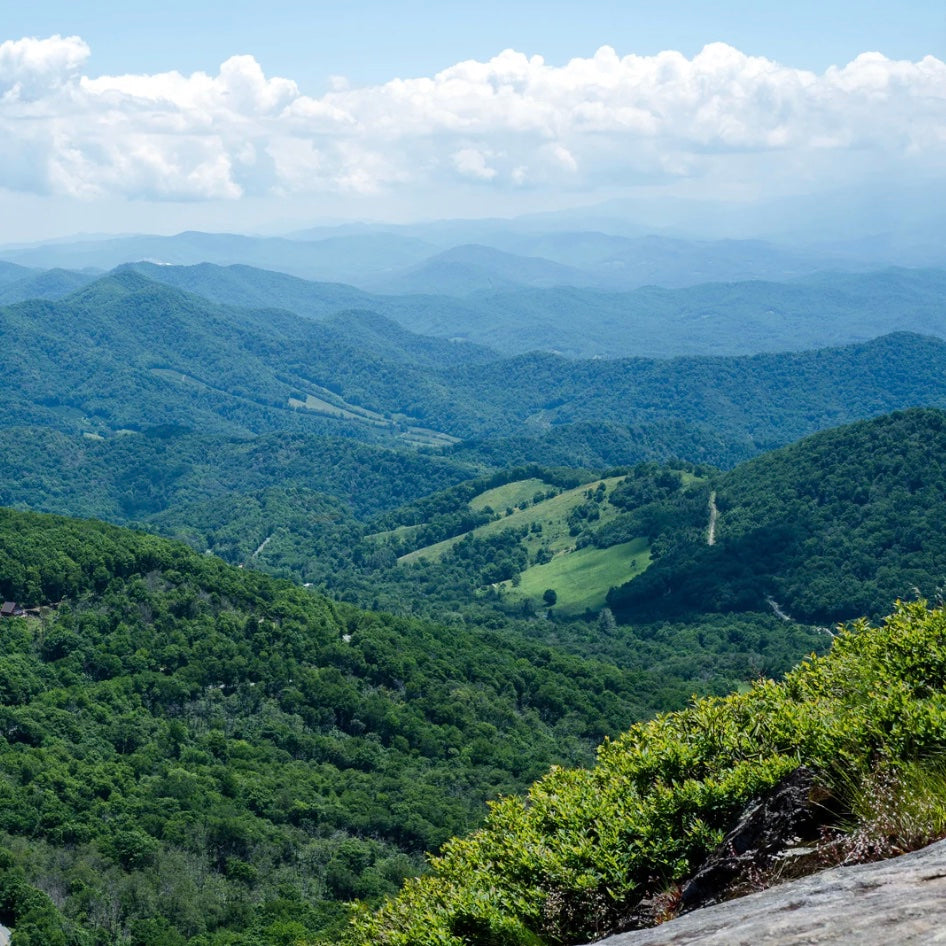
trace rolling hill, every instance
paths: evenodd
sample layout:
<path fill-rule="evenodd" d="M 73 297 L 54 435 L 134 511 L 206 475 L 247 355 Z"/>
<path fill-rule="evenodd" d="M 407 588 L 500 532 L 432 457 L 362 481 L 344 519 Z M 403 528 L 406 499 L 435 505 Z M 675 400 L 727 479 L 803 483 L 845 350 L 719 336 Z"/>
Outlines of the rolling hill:
<path fill-rule="evenodd" d="M 584 286 L 595 285 L 600 281 L 592 275 L 572 266 L 534 256 L 524 256 L 477 244 L 466 244 L 453 247 L 403 271 L 370 280 L 368 285 L 376 291 L 388 294 L 429 294 L 447 296 L 465 296 L 477 291 L 511 289 L 527 287 Z"/>
<path fill-rule="evenodd" d="M 509 355 L 532 350 L 551 350 L 573 357 L 730 355 L 799 350 L 858 342 L 901 329 L 943 337 L 942 301 L 946 277 L 944 270 L 891 270 L 867 274 L 826 274 L 790 282 L 762 282 L 710 283 L 676 289 L 648 287 L 625 293 L 578 287 L 534 288 L 480 292 L 466 298 L 480 313 L 472 327 L 450 320 L 451 313 L 421 312 L 406 326 L 419 333 L 462 337 Z"/>
<path fill-rule="evenodd" d="M 3 618 L 0 663 L 0 920 L 34 942 L 259 943 L 270 946 L 334 936 L 356 897 L 372 903 L 423 868 L 422 853 L 482 821 L 486 799 L 520 790 L 550 765 L 588 762 L 593 744 L 664 705 L 668 681 L 646 671 L 627 671 L 608 661 L 578 658 L 506 628 L 500 633 L 368 613 L 165 540 L 98 523 L 0 510 L 0 596 L 25 606 L 26 614 Z"/>
<path fill-rule="evenodd" d="M 35 299 L 60 299 L 95 281 L 97 276 L 86 273 L 62 269 L 52 269 L 30 274 L 18 280 L 0 286 L 0 306 Z"/>
<path fill-rule="evenodd" d="M 231 309 L 155 283 L 134 272 L 122 271 L 98 280 L 61 301 L 30 301 L 0 309 L 4 338 L 22 355 L 11 363 L 3 384 L 6 394 L 2 420 L 7 424 L 32 424 L 107 436 L 117 431 L 169 423 L 200 427 L 208 432 L 247 434 L 279 429 L 324 430 L 333 424 L 363 439 L 396 438 L 427 425 L 396 407 L 420 396 L 433 385 L 415 365 L 398 364 L 410 337 L 392 327 L 388 334 L 398 340 L 385 339 L 376 318 L 373 323 L 376 348 L 401 350 L 401 357 L 384 362 L 370 352 L 365 330 L 352 342 L 340 331 L 280 310 Z M 424 353 L 451 343 L 422 343 L 416 359 L 422 362 Z"/>
<path fill-rule="evenodd" d="M 836 348 L 739 356 L 576 360 L 541 351 L 504 357 L 477 344 L 415 334 L 395 319 L 435 319 L 442 335 L 482 333 L 506 317 L 520 344 L 598 311 L 598 345 L 619 336 L 617 313 L 629 295 L 537 289 L 482 293 L 444 307 L 435 297 L 389 298 L 240 267 L 134 265 L 98 278 L 0 267 L 1 291 L 47 294 L 0 308 L 0 331 L 14 353 L 0 379 L 0 502 L 120 520 L 184 538 L 193 548 L 109 526 L 0 510 L 0 594 L 31 609 L 4 624 L 0 670 L 0 917 L 41 942 L 272 945 L 335 937 L 355 898 L 373 903 L 422 869 L 422 853 L 481 823 L 487 798 L 521 790 L 550 766 L 586 763 L 592 743 L 696 693 L 721 693 L 829 643 L 832 621 L 887 611 L 894 598 L 940 594 L 946 566 L 946 408 L 946 341 L 904 332 Z M 641 894 L 684 877 L 748 800 L 798 764 L 852 763 L 866 793 L 881 751 L 899 765 L 941 750 L 939 618 L 910 605 L 875 640 L 858 624 L 826 663 L 813 662 L 782 685 L 760 682 L 748 695 L 701 704 L 606 744 L 597 770 L 556 769 L 532 790 L 530 804 L 502 801 L 472 840 L 450 842 L 431 874 L 373 920 L 362 912 L 352 942 L 413 943 L 422 927 L 445 943 L 566 941 L 621 924 Z M 855 310 L 865 335 L 896 318 L 937 333 L 943 273 L 891 271 L 863 276 L 814 275 L 779 289 L 753 284 L 639 292 L 638 345 L 742 337 L 750 349 L 768 338 L 851 332 Z M 462 264 L 469 287 L 506 267 L 510 282 L 521 259 L 464 248 L 436 265 Z M 413 267 L 430 246 L 379 239 L 375 264 Z M 877 703 L 840 693 L 849 678 L 894 692 Z M 558 278 L 564 267 L 538 260 L 522 279 Z M 923 691 L 904 726 L 902 681 Z M 194 253 L 211 243 L 189 234 Z"/>
<path fill-rule="evenodd" d="M 946 343 L 901 333 L 856 346 L 739 358 L 622 359 L 574 361 L 541 352 L 501 360 L 478 348 L 417 337 L 368 313 L 344 313 L 322 323 L 278 309 L 249 309 L 220 305 L 149 280 L 135 271 L 119 270 L 58 301 L 28 301 L 0 309 L 5 339 L 17 353 L 1 379 L 4 424 L 48 426 L 67 431 L 102 436 L 168 423 L 199 427 L 209 433 L 255 434 L 282 429 L 338 433 L 369 440 L 446 443 L 451 439 L 517 438 L 518 449 L 570 423 L 623 424 L 651 430 L 672 450 L 664 425 L 682 424 L 683 439 L 702 441 L 702 451 L 688 458 L 725 465 L 818 429 L 905 406 L 946 404 L 943 376 Z"/>
<path fill-rule="evenodd" d="M 85 239 L 73 242 L 64 241 L 5 249 L 1 255 L 7 260 L 26 267 L 107 270 L 128 262 L 142 261 L 185 266 L 209 262 L 221 265 L 244 264 L 291 274 L 309 279 L 353 282 L 362 274 L 373 274 L 420 262 L 439 248 L 422 240 L 380 232 L 356 235 L 332 235 L 316 241 L 303 241 L 274 237 L 245 236 L 239 234 L 187 231 L 172 236 L 144 235 Z"/>
<path fill-rule="evenodd" d="M 873 267 L 884 265 L 883 253 L 842 253 L 830 248 L 799 248 L 752 240 L 705 240 L 655 234 L 631 226 L 617 215 L 560 220 L 536 215 L 515 220 L 457 220 L 398 226 L 359 224 L 313 228 L 280 238 L 190 231 L 170 236 L 142 235 L 82 239 L 0 249 L 0 257 L 28 267 L 107 270 L 124 263 L 144 260 L 186 266 L 209 262 L 225 266 L 240 264 L 279 271 L 309 279 L 345 282 L 364 288 L 400 285 L 429 275 L 440 286 L 436 263 L 439 256 L 459 250 L 466 278 L 499 280 L 503 271 L 517 283 L 535 278 L 547 285 L 584 285 L 610 291 L 630 290 L 647 285 L 679 287 L 705 282 L 757 279 L 784 280 L 826 269 L 861 270 L 865 254 Z M 520 257 L 524 280 L 509 265 Z M 468 258 L 470 246 L 480 247 L 477 262 Z M 472 263 L 476 272 L 464 268 Z"/>
<path fill-rule="evenodd" d="M 819 433 L 797 443 L 750 460 L 705 486 L 700 497 L 631 511 L 627 530 L 649 536 L 653 561 L 648 571 L 611 593 L 608 602 L 622 620 L 679 619 L 686 614 L 772 610 L 800 622 L 829 624 L 864 614 L 877 616 L 893 599 L 939 595 L 946 568 L 946 546 L 940 526 L 946 493 L 946 415 L 942 411 L 910 410 Z M 715 544 L 707 544 L 708 495 L 712 489 L 716 509 Z"/>
<path fill-rule="evenodd" d="M 320 322 L 277 309 L 259 310 L 222 305 L 150 280 L 124 268 L 60 300 L 26 302 L 0 308 L 0 325 L 13 357 L 0 377 L 0 421 L 7 431 L 0 494 L 7 503 L 59 512 L 99 515 L 125 522 L 162 514 L 177 504 L 210 503 L 228 495 L 254 496 L 278 483 L 334 496 L 359 514 L 391 507 L 486 471 L 533 463 L 598 469 L 674 457 L 726 467 L 821 429 L 911 406 L 946 406 L 946 342 L 903 333 L 844 348 L 733 358 L 571 360 L 540 352 L 505 360 L 473 346 L 413 335 L 375 312 L 343 312 Z M 358 474 L 348 461 L 357 454 L 374 471 L 385 465 L 420 477 L 417 483 Z M 343 443 L 376 445 L 369 453 Z"/>

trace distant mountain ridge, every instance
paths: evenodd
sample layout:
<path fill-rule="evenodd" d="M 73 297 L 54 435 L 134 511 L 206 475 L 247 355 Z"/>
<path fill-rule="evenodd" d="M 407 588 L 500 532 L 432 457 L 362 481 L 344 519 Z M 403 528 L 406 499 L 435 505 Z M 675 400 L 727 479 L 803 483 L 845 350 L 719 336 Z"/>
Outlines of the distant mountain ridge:
<path fill-rule="evenodd" d="M 858 346 L 733 358 L 571 360 L 540 352 L 503 360 L 476 346 L 421 338 L 385 322 L 384 316 L 354 313 L 319 322 L 284 310 L 225 307 L 155 282 L 124 268 L 59 301 L 30 301 L 0 309 L 4 336 L 21 354 L 0 380 L 6 423 L 34 424 L 102 436 L 164 423 L 200 426 L 207 431 L 243 435 L 283 429 L 326 433 L 342 429 L 361 440 L 412 439 L 411 429 L 425 429 L 448 439 L 542 438 L 561 425 L 615 423 L 645 427 L 683 423 L 697 428 L 704 447 L 693 459 L 726 465 L 819 429 L 898 408 L 946 404 L 945 342 L 908 334 L 889 336 Z"/>
<path fill-rule="evenodd" d="M 735 355 L 804 350 L 862 342 L 897 330 L 946 337 L 942 300 L 946 297 L 946 270 L 890 269 L 866 273 L 815 273 L 790 282 L 711 283 L 679 289 L 643 288 L 628 292 L 608 292 L 582 287 L 475 289 L 463 298 L 444 295 L 380 295 L 337 283 L 319 283 L 253 267 L 206 264 L 183 267 L 138 263 L 127 266 L 152 279 L 228 305 L 285 309 L 307 318 L 322 319 L 349 309 L 378 312 L 418 335 L 464 340 L 509 356 L 532 351 L 554 351 L 572 358 L 637 356 L 663 358 L 685 355 Z"/>
<path fill-rule="evenodd" d="M 480 244 L 465 244 L 452 248 L 397 273 L 374 278 L 367 283 L 378 291 L 390 294 L 431 294 L 453 296 L 465 296 L 477 291 L 514 289 L 523 287 L 596 286 L 601 282 L 595 275 L 575 267 L 535 256 L 518 255 Z"/>
<path fill-rule="evenodd" d="M 60 299 L 82 288 L 95 280 L 97 276 L 72 270 L 56 268 L 37 272 L 29 271 L 29 275 L 0 286 L 0 305 L 9 304 L 34 299 Z"/>
<path fill-rule="evenodd" d="M 207 262 L 223 265 L 241 264 L 271 269 L 310 279 L 348 283 L 379 291 L 464 294 L 492 279 L 494 287 L 506 281 L 517 286 L 584 285 L 606 291 L 624 291 L 650 284 L 678 287 L 704 282 L 755 279 L 783 280 L 824 269 L 864 269 L 865 263 L 826 250 L 809 251 L 752 240 L 690 240 L 659 235 L 637 236 L 583 229 L 566 230 L 516 226 L 515 221 L 448 221 L 438 225 L 322 228 L 290 238 L 190 231 L 169 236 L 149 235 L 98 237 L 0 249 L 0 257 L 28 267 L 107 270 L 128 262 L 149 261 L 161 264 L 192 265 Z M 451 265 L 454 282 L 462 274 L 459 286 L 451 285 Z"/>

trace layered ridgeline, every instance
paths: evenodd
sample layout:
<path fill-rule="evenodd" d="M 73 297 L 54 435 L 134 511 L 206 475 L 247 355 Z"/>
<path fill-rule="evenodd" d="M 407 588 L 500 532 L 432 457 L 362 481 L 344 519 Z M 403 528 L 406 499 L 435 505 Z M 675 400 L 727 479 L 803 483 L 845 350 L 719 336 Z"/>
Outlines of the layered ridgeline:
<path fill-rule="evenodd" d="M 619 527 L 630 535 L 647 535 L 652 563 L 647 571 L 611 592 L 608 601 L 620 620 L 680 619 L 709 612 L 759 611 L 769 608 L 787 620 L 827 623 L 863 614 L 880 615 L 887 601 L 916 595 L 939 596 L 946 573 L 946 546 L 941 525 L 946 511 L 946 413 L 918 408 L 812 435 L 799 443 L 762 455 L 677 496 L 629 511 Z"/>
<path fill-rule="evenodd" d="M 28 301 L 0 309 L 4 337 L 18 354 L 5 373 L 3 423 L 32 424 L 102 436 L 163 424 L 182 424 L 213 433 L 246 435 L 285 429 L 324 432 L 333 428 L 362 439 L 397 438 L 437 443 L 453 442 L 434 431 L 422 431 L 415 416 L 398 413 L 395 405 L 430 401 L 440 404 L 440 418 L 447 421 L 451 408 L 424 367 L 486 357 L 478 348 L 457 343 L 418 339 L 392 326 L 346 338 L 345 333 L 279 310 L 232 309 L 162 286 L 132 272 L 120 272 L 99 280 L 60 301 Z M 461 430 L 471 420 L 458 415 L 447 422 Z"/>
<path fill-rule="evenodd" d="M 102 271 L 131 260 L 156 260 L 166 267 L 209 263 L 261 268 L 310 280 L 335 280 L 383 292 L 430 292 L 446 289 L 452 296 L 499 285 L 530 286 L 573 285 L 617 290 L 649 285 L 688 286 L 700 282 L 790 278 L 827 269 L 863 269 L 865 264 L 821 249 L 813 252 L 798 251 L 755 240 L 696 241 L 655 236 L 621 235 L 627 228 L 626 219 L 605 221 L 596 218 L 563 225 L 535 220 L 518 222 L 509 220 L 445 221 L 373 230 L 367 225 L 321 228 L 300 232 L 290 239 L 188 231 L 172 236 L 137 236 L 97 239 L 4 249 L 3 257 L 28 267 Z M 934 252 L 904 265 L 920 265 L 939 258 Z"/>
<path fill-rule="evenodd" d="M 461 338 L 494 348 L 508 356 L 535 350 L 554 351 L 577 357 L 640 355 L 661 358 L 685 355 L 728 355 L 809 349 L 858 342 L 901 329 L 942 336 L 942 304 L 946 275 L 943 270 L 888 269 L 864 274 L 820 273 L 784 281 L 712 281 L 708 271 L 698 285 L 664 289 L 665 282 L 619 293 L 570 276 L 567 268 L 553 263 L 543 270 L 539 260 L 510 257 L 483 247 L 464 247 L 442 255 L 419 271 L 385 283 L 386 296 L 366 293 L 348 286 L 313 282 L 245 266 L 220 267 L 209 264 L 187 267 L 134 264 L 135 269 L 150 278 L 226 304 L 281 308 L 309 318 L 325 318 L 347 309 L 373 310 L 422 335 Z"/>
<path fill-rule="evenodd" d="M 828 656 L 808 659 L 781 682 L 761 681 L 744 694 L 698 701 L 690 708 L 638 726 L 600 748 L 596 767 L 589 770 L 555 768 L 522 798 L 508 798 L 493 806 L 483 829 L 447 844 L 425 877 L 408 882 L 399 897 L 374 914 L 365 911 L 344 941 L 351 946 L 465 946 L 489 942 L 509 946 L 547 946 L 590 942 L 612 932 L 671 917 L 680 899 L 680 887 L 721 843 L 747 805 L 801 766 L 814 776 L 817 804 L 836 828 L 819 866 L 909 850 L 946 834 L 943 757 L 946 741 L 946 614 L 917 603 L 901 607 L 878 628 L 858 621 L 838 635 Z M 771 881 L 765 873 L 745 878 L 750 889 Z"/>
<path fill-rule="evenodd" d="M 733 355 L 808 349 L 860 342 L 900 329 L 943 337 L 941 301 L 946 284 L 944 270 L 888 269 L 864 274 L 824 273 L 783 281 L 710 282 L 708 272 L 698 285 L 675 289 L 654 285 L 623 292 L 568 279 L 566 267 L 550 264 L 543 280 L 541 260 L 510 257 L 483 247 L 465 247 L 444 255 L 424 267 L 424 273 L 387 283 L 383 295 L 335 282 L 313 282 L 277 272 L 240 265 L 223 267 L 209 263 L 186 267 L 138 263 L 126 266 L 157 282 L 193 293 L 218 303 L 243 307 L 286 310 L 309 319 L 325 320 L 353 310 L 375 312 L 413 332 L 445 339 L 458 338 L 490 347 L 508 356 L 536 350 L 556 352 L 579 358 L 630 356 Z M 59 299 L 97 277 L 63 270 L 33 272 L 0 288 L 0 304 L 36 298 Z M 528 277 L 530 270 L 540 278 L 516 283 L 515 277 Z"/>
<path fill-rule="evenodd" d="M 486 799 L 521 790 L 553 763 L 576 764 L 590 760 L 594 744 L 654 711 L 667 696 L 666 684 L 651 673 L 621 671 L 610 662 L 581 659 L 526 639 L 511 629 L 475 632 L 364 612 L 161 539 L 91 522 L 0 510 L 0 596 L 28 609 L 25 615 L 0 621 L 0 866 L 0 923 L 14 927 L 20 944 L 123 942 L 140 946 L 279 944 L 329 937 L 354 897 L 373 901 L 422 868 L 422 853 L 481 822 Z"/>
<path fill-rule="evenodd" d="M 416 336 L 378 315 L 352 312 L 322 323 L 283 311 L 233 308 L 157 284 L 134 272 L 122 271 L 103 278 L 62 300 L 25 302 L 0 308 L 0 325 L 11 353 L 0 381 L 0 423 L 6 430 L 0 484 L 2 502 L 128 521 L 185 503 L 222 497 L 250 481 L 255 489 L 276 485 L 268 470 L 284 485 L 333 494 L 358 514 L 417 498 L 420 491 L 397 488 L 383 504 L 370 498 L 353 474 L 344 485 L 335 471 L 360 467 L 345 457 L 344 443 L 374 444 L 394 469 L 413 467 L 428 492 L 485 471 L 523 463 L 600 467 L 675 456 L 725 466 L 825 427 L 912 405 L 945 405 L 946 343 L 913 335 L 888 336 L 863 345 L 803 353 L 736 358 L 640 359 L 573 361 L 545 353 L 502 359 L 474 346 Z M 228 477 L 228 470 L 241 468 L 254 476 Z M 312 462 L 324 445 L 325 461 Z"/>

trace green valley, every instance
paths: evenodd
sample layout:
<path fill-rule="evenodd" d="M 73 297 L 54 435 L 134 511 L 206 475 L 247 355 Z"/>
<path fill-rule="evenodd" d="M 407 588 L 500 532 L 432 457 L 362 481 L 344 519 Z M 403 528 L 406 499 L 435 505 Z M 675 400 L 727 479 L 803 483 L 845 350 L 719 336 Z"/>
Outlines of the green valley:
<path fill-rule="evenodd" d="M 800 761 L 821 764 L 837 746 L 850 753 L 866 786 L 875 775 L 863 753 L 902 747 L 877 737 L 868 712 L 854 736 L 831 727 L 838 705 L 819 702 L 817 660 L 780 685 L 766 682 L 831 645 L 835 621 L 887 614 L 896 598 L 938 597 L 946 570 L 946 544 L 938 530 L 946 487 L 946 343 L 906 332 L 835 348 L 729 357 L 570 359 L 544 351 L 506 357 L 475 344 L 411 334 L 374 297 L 242 268 L 135 266 L 75 280 L 10 269 L 8 287 L 46 286 L 45 296 L 0 307 L 0 327 L 16 356 L 0 379 L 0 505 L 0 558 L 0 595 L 29 610 L 0 624 L 0 923 L 15 927 L 15 946 L 280 946 L 326 942 L 557 944 L 616 927 L 650 882 L 677 883 L 746 800 Z M 940 619 L 906 608 L 889 625 L 926 641 Z M 864 625 L 834 647 L 865 681 L 876 679 L 848 639 L 874 647 Z M 399 312 L 426 319 L 440 303 L 402 298 Z M 813 735 L 798 722 L 812 702 L 828 721 Z M 449 312 L 477 313 L 484 299 L 474 292 Z"/>

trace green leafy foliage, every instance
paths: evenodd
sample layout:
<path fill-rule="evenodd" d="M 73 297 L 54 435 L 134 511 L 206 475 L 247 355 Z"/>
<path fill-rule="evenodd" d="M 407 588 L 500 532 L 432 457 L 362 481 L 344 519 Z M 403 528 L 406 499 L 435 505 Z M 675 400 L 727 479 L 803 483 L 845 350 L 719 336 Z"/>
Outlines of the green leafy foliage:
<path fill-rule="evenodd" d="M 902 606 L 877 629 L 860 620 L 840 632 L 828 656 L 808 659 L 781 682 L 761 681 L 745 694 L 700 700 L 689 708 L 640 725 L 600 748 L 594 769 L 555 769 L 533 786 L 525 798 L 511 797 L 494 804 L 483 829 L 446 845 L 426 876 L 408 883 L 398 897 L 373 914 L 366 912 L 356 920 L 346 942 L 389 946 L 428 943 L 458 946 L 468 942 L 581 943 L 620 927 L 621 918 L 642 899 L 687 876 L 716 845 L 746 803 L 801 763 L 813 768 L 827 787 L 873 782 L 877 758 L 915 780 L 914 762 L 946 749 L 946 613 L 918 603 Z M 466 930 L 481 930 L 471 941 Z"/>
<path fill-rule="evenodd" d="M 85 931 L 97 942 L 226 944 L 289 942 L 327 932 L 343 919 L 350 899 L 376 900 L 421 868 L 421 853 L 480 823 L 486 799 L 521 789 L 555 762 L 573 764 L 589 758 L 594 743 L 646 714 L 647 696 L 637 693 L 643 678 L 603 661 L 576 657 L 518 635 L 443 627 L 388 615 L 368 614 L 251 570 L 233 567 L 159 538 L 97 523 L 2 510 L 0 514 L 0 595 L 40 607 L 39 615 L 3 620 L 0 630 L 0 842 L 27 885 L 57 891 L 58 912 L 42 899 L 42 928 Z M 22 917 L 28 910 L 11 905 L 7 915 Z M 18 936 L 27 936 L 28 922 L 18 918 Z"/>

